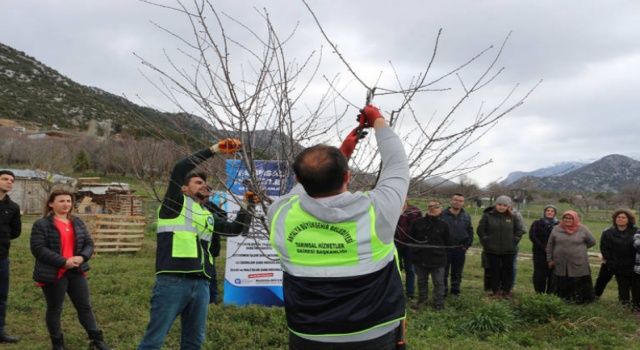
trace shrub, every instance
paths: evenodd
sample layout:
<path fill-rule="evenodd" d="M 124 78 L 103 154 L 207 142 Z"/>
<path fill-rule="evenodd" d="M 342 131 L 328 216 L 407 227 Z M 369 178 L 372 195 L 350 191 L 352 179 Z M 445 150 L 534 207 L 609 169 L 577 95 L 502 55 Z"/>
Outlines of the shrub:
<path fill-rule="evenodd" d="M 565 318 L 568 313 L 568 305 L 555 295 L 536 294 L 534 295 L 526 295 L 519 299 L 519 303 L 516 307 L 520 319 L 529 323 L 536 323 L 541 324 L 550 322 L 550 320 L 559 320 Z"/>
<path fill-rule="evenodd" d="M 460 331 L 466 333 L 471 334 L 483 339 L 495 333 L 507 332 L 512 327 L 515 320 L 515 315 L 507 303 L 494 302 L 492 303 L 486 304 L 474 310 L 469 316 L 460 326 Z"/>

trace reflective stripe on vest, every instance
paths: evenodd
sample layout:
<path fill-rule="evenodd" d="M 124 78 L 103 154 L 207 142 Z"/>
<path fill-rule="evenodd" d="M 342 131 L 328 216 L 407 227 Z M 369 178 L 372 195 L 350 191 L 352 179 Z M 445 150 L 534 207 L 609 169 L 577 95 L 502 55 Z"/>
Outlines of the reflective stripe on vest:
<path fill-rule="evenodd" d="M 274 215 L 271 225 L 270 242 L 280 257 L 283 270 L 292 275 L 303 277 L 337 277 L 356 276 L 370 273 L 381 269 L 394 259 L 395 247 L 393 242 L 385 243 L 378 238 L 375 228 L 375 211 L 372 205 L 367 212 L 351 221 L 334 223 L 321 221 L 306 212 L 300 205 L 299 196 L 294 196 L 279 208 Z"/>
<path fill-rule="evenodd" d="M 183 196 L 183 203 L 181 213 L 175 218 L 161 218 L 158 214 L 158 219 L 156 233 L 173 232 L 172 243 L 172 257 L 181 258 L 197 258 L 198 254 L 199 244 L 198 240 L 211 241 L 214 227 L 214 222 L 213 215 L 205 208 L 188 196 Z"/>

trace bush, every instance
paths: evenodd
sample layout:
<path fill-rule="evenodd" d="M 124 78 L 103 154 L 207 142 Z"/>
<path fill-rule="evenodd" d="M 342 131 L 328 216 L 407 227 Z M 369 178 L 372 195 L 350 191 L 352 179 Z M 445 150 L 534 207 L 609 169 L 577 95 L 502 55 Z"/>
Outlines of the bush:
<path fill-rule="evenodd" d="M 515 319 L 515 315 L 507 303 L 497 302 L 493 302 L 484 305 L 476 309 L 470 314 L 468 319 L 463 322 L 460 326 L 460 331 L 477 336 L 482 339 L 486 338 L 491 335 L 497 333 L 506 332 L 513 326 Z"/>
<path fill-rule="evenodd" d="M 568 313 L 568 305 L 555 295 L 536 294 L 534 295 L 528 295 L 521 297 L 516 307 L 520 319 L 529 323 L 534 323 L 541 324 L 550 322 L 552 320 L 559 320 L 565 318 Z"/>

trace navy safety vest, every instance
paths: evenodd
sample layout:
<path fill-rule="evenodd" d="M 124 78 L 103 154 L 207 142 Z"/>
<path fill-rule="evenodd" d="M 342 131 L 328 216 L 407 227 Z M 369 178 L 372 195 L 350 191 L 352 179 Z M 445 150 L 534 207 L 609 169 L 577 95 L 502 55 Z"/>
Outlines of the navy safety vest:
<path fill-rule="evenodd" d="M 298 196 L 294 196 L 277 210 L 271 222 L 270 241 L 279 256 L 283 270 L 283 286 L 287 321 L 290 331 L 300 336 L 321 340 L 327 337 L 347 337 L 365 333 L 386 327 L 392 329 L 397 322 L 405 318 L 405 303 L 395 246 L 393 242 L 385 243 L 378 238 L 375 227 L 375 211 L 373 205 L 362 215 L 353 221 L 333 223 L 320 221 L 302 208 Z"/>
<path fill-rule="evenodd" d="M 183 203 L 181 213 L 175 218 L 166 219 L 160 218 L 158 209 L 157 236 L 156 273 L 173 273 L 200 274 L 204 277 L 209 278 L 213 275 L 213 257 L 210 250 L 214 226 L 214 218 L 212 213 L 191 198 L 183 195 Z"/>

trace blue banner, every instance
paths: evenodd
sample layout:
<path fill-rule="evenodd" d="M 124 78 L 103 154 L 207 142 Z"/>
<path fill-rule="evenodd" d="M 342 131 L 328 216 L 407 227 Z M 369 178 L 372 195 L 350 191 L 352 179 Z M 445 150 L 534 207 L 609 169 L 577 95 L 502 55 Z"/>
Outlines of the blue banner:
<path fill-rule="evenodd" d="M 282 285 L 282 271 L 276 252 L 271 248 L 268 237 L 268 233 L 262 225 L 254 220 L 247 236 L 239 237 L 231 237 L 227 239 L 224 290 L 224 304 L 244 305 L 255 304 L 281 307 L 284 303 Z M 256 185 L 273 199 L 289 192 L 294 182 L 285 163 L 278 161 L 256 161 Z M 243 182 L 249 178 L 249 172 L 243 162 L 239 160 L 227 160 L 226 164 L 227 178 L 227 186 L 233 195 L 243 196 L 246 189 Z M 238 211 L 237 201 L 232 200 L 225 203 L 230 211 Z M 217 198 L 217 203 L 221 202 L 224 198 Z M 256 206 L 256 210 L 261 210 L 261 206 Z"/>
<path fill-rule="evenodd" d="M 254 161 L 257 183 L 256 185 L 263 189 L 268 196 L 273 197 L 281 196 L 289 192 L 293 186 L 293 176 L 286 163 L 281 161 L 259 160 Z M 227 186 L 233 194 L 239 195 L 243 195 L 246 190 L 243 182 L 251 177 L 245 163 L 241 160 L 226 160 Z"/>

